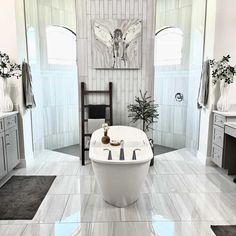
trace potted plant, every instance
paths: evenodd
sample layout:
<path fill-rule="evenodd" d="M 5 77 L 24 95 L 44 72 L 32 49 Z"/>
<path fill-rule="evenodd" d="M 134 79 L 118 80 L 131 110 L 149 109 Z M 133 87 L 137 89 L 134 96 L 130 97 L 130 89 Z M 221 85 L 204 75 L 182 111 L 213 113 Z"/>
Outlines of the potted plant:
<path fill-rule="evenodd" d="M 225 56 L 223 56 L 223 57 L 220 61 L 210 60 L 210 65 L 212 69 L 212 73 L 213 83 L 214 84 L 220 83 L 220 89 L 221 95 L 217 103 L 217 109 L 221 111 L 227 111 L 230 107 L 230 105 L 228 99 L 228 93 L 229 85 L 234 82 L 234 76 L 236 73 L 236 68 L 235 66 L 231 66 L 229 62 L 231 57 L 229 55 Z"/>
<path fill-rule="evenodd" d="M 13 110 L 13 104 L 11 98 L 10 98 L 6 80 L 9 78 L 13 77 L 17 77 L 21 76 L 21 66 L 12 61 L 6 53 L 2 53 L 0 50 L 0 77 L 2 78 L 3 82 L 3 98 L 1 102 L 2 103 L 0 109 L 0 111 L 4 112 L 8 112 Z"/>
<path fill-rule="evenodd" d="M 154 99 L 153 101 L 151 97 L 147 95 L 147 91 L 143 94 L 140 89 L 140 97 L 135 96 L 135 103 L 133 104 L 128 105 L 128 109 L 129 113 L 128 117 L 132 117 L 131 121 L 132 123 L 136 123 L 137 121 L 141 120 L 142 124 L 142 128 L 144 132 L 148 132 L 151 129 L 153 129 L 152 126 L 153 123 L 156 123 L 159 116 L 157 109 L 158 105 L 154 103 Z M 151 145 L 153 150 L 153 140 L 149 139 Z M 154 158 L 153 156 L 151 163 L 152 166 L 154 163 Z"/>

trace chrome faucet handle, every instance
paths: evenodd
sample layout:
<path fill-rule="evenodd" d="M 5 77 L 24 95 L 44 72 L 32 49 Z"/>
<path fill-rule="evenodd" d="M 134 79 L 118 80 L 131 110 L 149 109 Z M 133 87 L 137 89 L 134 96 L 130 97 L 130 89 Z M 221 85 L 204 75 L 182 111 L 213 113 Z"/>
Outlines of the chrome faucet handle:
<path fill-rule="evenodd" d="M 121 149 L 122 148 L 124 148 L 124 140 L 120 140 Z"/>
<path fill-rule="evenodd" d="M 120 142 L 121 148 L 120 149 L 120 153 L 119 160 L 125 160 L 124 151 L 124 140 L 121 140 Z"/>
<path fill-rule="evenodd" d="M 141 149 L 137 148 L 133 150 L 133 153 L 132 160 L 136 160 L 137 159 L 136 156 L 136 151 L 141 151 Z"/>
<path fill-rule="evenodd" d="M 109 151 L 108 156 L 108 160 L 112 160 L 112 154 L 110 149 L 102 149 L 105 151 Z"/>

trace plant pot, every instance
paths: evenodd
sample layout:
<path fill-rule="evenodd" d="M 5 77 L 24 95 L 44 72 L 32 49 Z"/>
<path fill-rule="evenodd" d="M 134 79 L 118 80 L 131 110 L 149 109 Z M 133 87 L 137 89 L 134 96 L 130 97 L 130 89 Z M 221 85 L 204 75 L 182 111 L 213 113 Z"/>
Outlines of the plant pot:
<path fill-rule="evenodd" d="M 222 111 L 229 111 L 230 107 L 229 98 L 228 100 L 229 88 L 229 84 L 227 84 L 223 81 L 221 81 L 220 84 L 220 92 L 221 94 L 219 99 L 217 103 L 217 110 Z"/>
<path fill-rule="evenodd" d="M 3 91 L 3 100 L 1 102 L 0 107 L 0 111 L 3 112 L 9 112 L 13 111 L 13 103 L 10 97 L 8 88 L 6 79 L 2 79 L 3 83 L 2 89 Z"/>

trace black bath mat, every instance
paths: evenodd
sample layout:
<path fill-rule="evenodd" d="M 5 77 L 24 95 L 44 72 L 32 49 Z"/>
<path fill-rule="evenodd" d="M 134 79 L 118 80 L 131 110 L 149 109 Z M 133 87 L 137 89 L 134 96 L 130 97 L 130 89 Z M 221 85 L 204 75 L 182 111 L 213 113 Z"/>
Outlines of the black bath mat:
<path fill-rule="evenodd" d="M 34 216 L 47 193 L 54 180 L 56 176 L 12 176 L 0 189 L 0 220 L 31 220 Z"/>
<path fill-rule="evenodd" d="M 236 225 L 220 225 L 216 226 L 211 226 L 211 228 L 215 234 L 217 236 L 235 236 L 236 234 Z"/>

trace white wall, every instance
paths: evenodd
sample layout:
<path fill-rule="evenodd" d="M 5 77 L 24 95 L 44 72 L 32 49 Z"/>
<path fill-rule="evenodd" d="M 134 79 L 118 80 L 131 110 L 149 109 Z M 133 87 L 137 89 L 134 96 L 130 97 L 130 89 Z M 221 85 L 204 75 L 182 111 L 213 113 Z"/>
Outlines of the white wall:
<path fill-rule="evenodd" d="M 21 64 L 23 58 L 26 58 L 25 43 L 24 29 L 23 6 L 23 1 L 19 0 L 7 0 L 9 1 L 0 0 L 0 27 L 1 31 L 0 42 L 0 51 L 7 53 L 12 59 Z M 8 80 L 8 85 L 10 89 L 10 95 L 13 101 L 15 108 L 20 111 L 19 121 L 20 151 L 21 159 L 23 159 L 27 156 L 31 156 L 32 154 L 31 136 L 30 115 L 29 113 L 24 114 L 23 104 L 22 87 L 22 80 L 20 79 L 12 78 Z M 24 149 L 24 140 L 26 144 Z"/>
<path fill-rule="evenodd" d="M 236 16 L 235 12 L 236 6 L 236 1 L 234 0 L 217 0 L 216 17 L 215 37 L 214 52 L 214 57 L 217 59 L 221 59 L 223 55 L 225 55 L 230 54 L 232 58 L 231 60 L 235 65 L 236 63 Z"/>
<path fill-rule="evenodd" d="M 4 1 L 6 0 L 0 0 L 0 27 L 1 31 L 0 44 L 0 51 L 8 53 L 11 58 L 17 59 L 18 55 L 17 48 L 16 25 L 16 19 L 15 21 L 16 16 L 15 11 L 15 0 L 10 0 Z"/>
<path fill-rule="evenodd" d="M 221 59 L 223 55 L 230 54 L 232 58 L 231 60 L 232 64 L 236 64 L 236 22 L 236 16 L 235 12 L 236 6 L 236 0 L 208 0 L 208 7 L 206 27 L 205 50 L 204 59 L 211 59 L 215 58 L 217 60 Z M 200 133 L 199 144 L 199 156 L 203 162 L 207 162 L 207 158 L 209 158 L 211 154 L 212 125 L 212 115 L 211 110 L 214 109 L 219 96 L 219 88 L 215 86 L 214 87 L 211 82 L 210 86 L 209 97 L 207 109 L 201 111 Z M 236 82 L 231 87 L 229 96 L 232 101 L 236 101 Z"/>
<path fill-rule="evenodd" d="M 78 45 L 78 63 L 79 81 L 82 82 L 84 81 L 89 89 L 94 90 L 103 90 L 108 88 L 108 81 L 113 82 L 114 86 L 113 105 L 113 124 L 119 124 L 130 125 L 127 110 L 127 105 L 134 102 L 134 97 L 139 94 L 139 90 L 146 91 L 153 95 L 154 60 L 154 50 L 155 8 L 155 0 L 145 0 L 141 1 L 133 0 L 122 1 L 114 0 L 76 0 L 78 17 L 77 21 Z M 138 70 L 98 70 L 94 69 L 92 61 L 92 52 L 93 48 L 92 41 L 92 21 L 97 18 L 129 19 L 138 18 L 142 20 L 142 67 Z M 104 97 L 95 94 L 90 101 L 90 103 L 104 103 Z"/>

